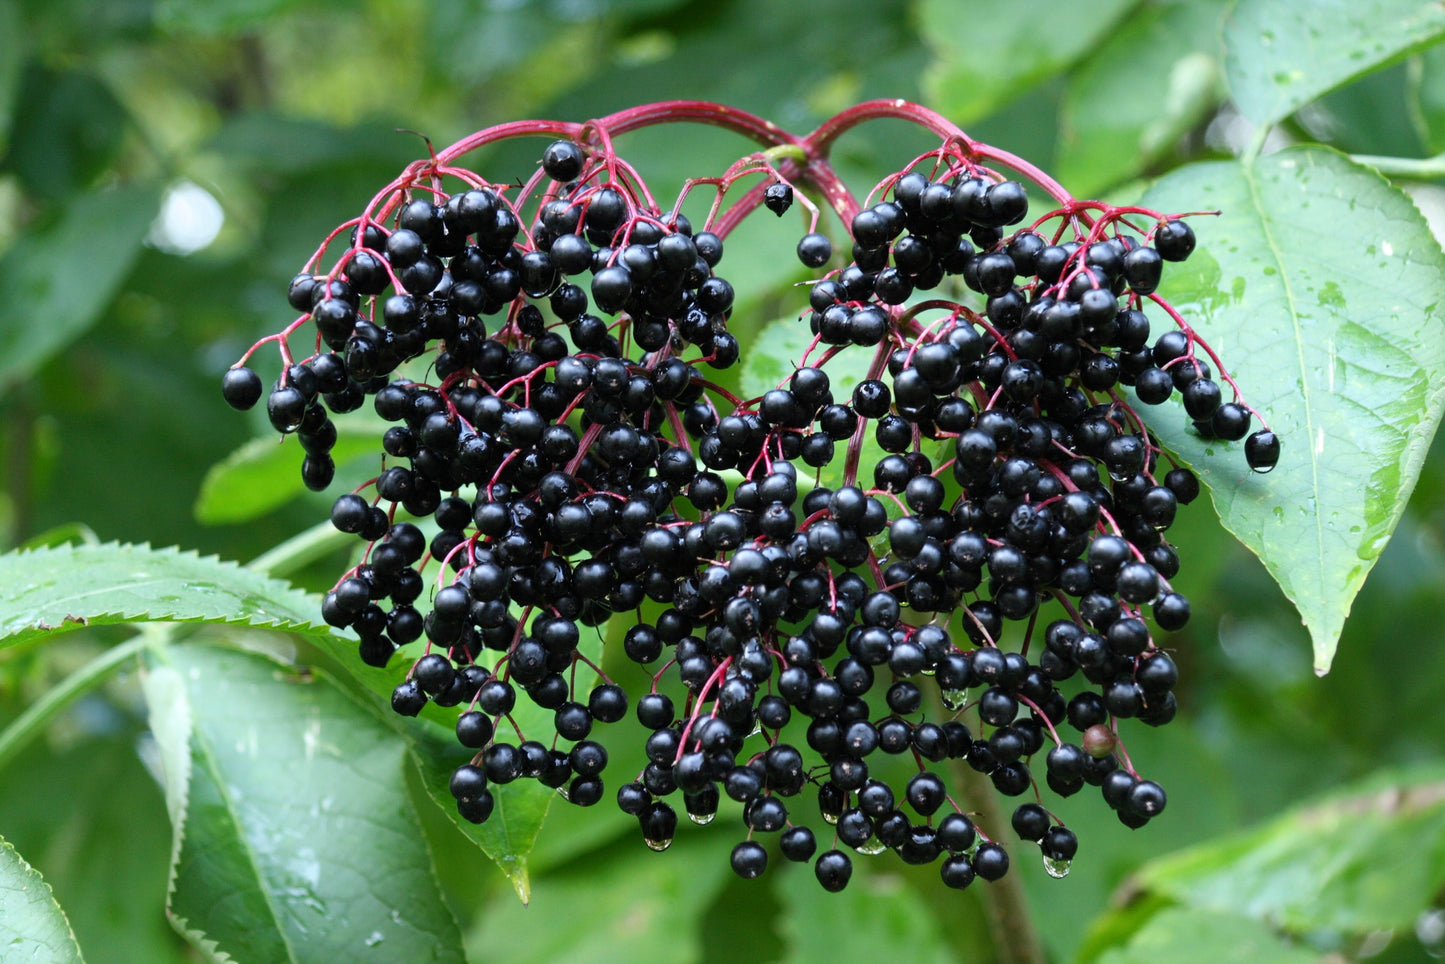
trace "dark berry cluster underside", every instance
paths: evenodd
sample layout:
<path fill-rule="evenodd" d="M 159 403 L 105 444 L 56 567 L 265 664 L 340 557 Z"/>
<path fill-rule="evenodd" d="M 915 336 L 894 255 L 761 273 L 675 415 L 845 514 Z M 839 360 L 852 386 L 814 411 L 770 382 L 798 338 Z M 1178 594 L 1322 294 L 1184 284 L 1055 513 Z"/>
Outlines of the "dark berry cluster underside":
<path fill-rule="evenodd" d="M 722 176 L 688 183 L 715 189 L 718 202 L 701 228 L 658 204 L 597 123 L 550 143 L 530 180 L 488 182 L 443 153 L 413 167 L 335 235 L 345 249 L 325 268 L 326 244 L 288 292 L 299 317 L 276 336 L 285 367 L 265 399 L 271 423 L 304 447 L 303 479 L 316 490 L 333 480 L 334 415 L 369 404 L 386 423 L 379 474 L 333 503 L 331 523 L 365 543 L 364 557 L 324 596 L 323 618 L 356 634 L 366 664 L 410 663 L 391 705 L 411 717 L 428 705 L 455 708 L 456 739 L 476 755 L 450 777 L 460 815 L 480 823 L 493 813 L 493 787 L 532 778 L 586 807 L 603 800 L 608 753 L 593 728 L 634 714 L 647 730 L 645 768 L 620 776 L 611 793 L 654 850 L 668 847 L 682 811 L 708 823 L 728 798 L 740 805 L 743 835 L 731 863 L 741 877 L 759 877 L 773 857 L 809 862 L 828 891 L 847 885 L 855 855 L 891 850 L 908 863 L 937 863 L 946 886 L 1000 878 L 1010 866 L 1004 840 L 988 839 L 955 785 L 959 767 L 971 767 L 1017 803 L 1011 829 L 1062 875 L 1079 841 L 1043 803 L 1042 786 L 1064 798 L 1092 785 L 1127 826 L 1140 827 L 1165 809 L 1165 791 L 1136 772 L 1120 737 L 1122 720 L 1162 726 L 1175 715 L 1176 664 L 1155 638 L 1187 623 L 1190 604 L 1170 586 L 1181 562 L 1164 535 L 1199 483 L 1158 447 L 1135 407 L 1178 396 L 1201 435 L 1246 441 L 1248 464 L 1268 472 L 1280 451 L 1202 340 L 1156 292 L 1164 263 L 1186 259 L 1196 241 L 1180 218 L 1068 199 L 1029 225 L 1026 189 L 985 166 L 985 148 L 955 137 L 880 183 L 865 208 L 838 188 L 818 151 L 746 157 Z M 799 198 L 812 213 L 797 256 L 815 275 L 799 320 L 815 337 L 789 379 L 757 398 L 738 398 L 713 379 L 744 350 L 730 326 L 735 291 L 719 272 L 728 227 L 759 205 L 783 216 Z M 632 693 L 603 674 L 595 685 L 578 645 L 584 631 L 611 619 L 626 659 L 648 669 Z M 794 180 L 828 195 L 849 231 L 843 259 Z M 261 401 L 261 378 L 239 363 L 223 379 L 224 396 L 239 409 Z M 521 700 L 553 712 L 550 733 L 522 733 L 511 713 Z M 829 375 L 844 352 L 868 357 L 867 377 L 844 387 Z M 743 181 L 753 186 L 724 213 L 723 195 Z M 861 465 L 865 436 L 885 455 Z M 315 342 L 298 362 L 291 341 Z"/>

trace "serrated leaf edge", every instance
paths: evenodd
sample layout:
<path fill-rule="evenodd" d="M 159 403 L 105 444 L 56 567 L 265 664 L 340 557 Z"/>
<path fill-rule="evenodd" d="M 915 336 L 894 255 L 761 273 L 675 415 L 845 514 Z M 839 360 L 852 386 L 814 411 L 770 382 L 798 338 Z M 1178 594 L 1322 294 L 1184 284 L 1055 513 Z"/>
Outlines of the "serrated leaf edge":
<path fill-rule="evenodd" d="M 44 633 L 57 634 L 81 628 L 93 621 L 102 619 L 114 622 L 177 622 L 219 625 L 241 625 L 264 629 L 272 628 L 312 635 L 335 635 L 335 631 L 323 623 L 310 622 L 300 623 L 283 618 L 264 620 L 245 618 L 186 617 L 173 612 L 148 611 L 142 612 L 109 611 L 84 615 L 67 614 L 57 625 L 30 623 L 10 631 L 0 630 L 0 645 L 10 640 L 23 640 Z M 279 593 L 294 594 L 300 599 L 306 599 L 319 611 L 319 606 L 311 595 L 286 582 L 231 560 L 223 560 L 216 554 L 202 555 L 196 550 L 184 550 L 177 546 L 154 548 L 148 543 L 131 543 L 113 541 L 94 545 L 79 545 L 44 546 L 3 554 L 20 558 L 41 555 L 60 555 L 83 556 L 111 550 L 135 551 L 142 556 L 184 558 L 250 574 L 276 586 Z"/>
<path fill-rule="evenodd" d="M 504 858 L 494 855 L 468 832 L 472 825 L 464 821 L 454 807 L 432 791 L 428 781 L 429 765 L 418 750 L 416 739 L 412 738 L 408 740 L 407 756 L 412 762 L 420 778 L 424 793 L 460 831 L 480 849 L 506 876 L 524 906 L 530 902 L 531 888 L 527 854 L 515 854 Z M 495 798 L 495 809 L 491 817 L 499 820 L 503 839 L 511 841 L 505 818 L 505 797 L 499 793 Z M 555 793 L 548 796 L 548 803 L 541 816 L 541 824 L 545 824 L 546 817 L 551 808 Z"/>
<path fill-rule="evenodd" d="M 67 916 L 55 896 L 53 890 L 42 874 L 28 862 L 8 840 L 0 835 L 0 850 L 8 851 L 18 862 L 23 871 L 29 871 L 42 889 L 51 906 L 60 917 L 75 953 L 75 960 L 84 964 L 84 958 L 76 936 Z"/>
<path fill-rule="evenodd" d="M 177 891 L 177 878 L 186 836 L 189 796 L 196 752 L 204 753 L 208 759 L 215 755 L 192 722 L 191 695 L 180 672 L 164 660 L 164 653 L 153 649 L 148 655 L 176 680 L 178 687 L 172 694 L 184 715 L 185 741 L 183 746 L 175 748 L 181 755 L 185 776 L 177 803 L 178 813 L 173 813 L 173 843 L 166 897 L 166 913 L 174 928 L 194 946 L 217 964 L 233 964 L 234 959 L 221 948 L 219 942 L 209 938 L 203 929 L 191 926 L 189 919 L 174 912 L 173 899 Z M 205 770 L 216 784 L 219 798 L 224 801 L 231 828 L 253 872 L 276 931 L 287 951 L 287 961 L 296 962 L 297 958 L 288 935 L 282 925 L 274 903 L 249 841 L 241 830 L 242 826 L 224 782 L 209 764 Z M 160 731 L 152 725 L 157 741 L 161 742 Z M 163 752 L 163 761 L 171 756 Z"/>

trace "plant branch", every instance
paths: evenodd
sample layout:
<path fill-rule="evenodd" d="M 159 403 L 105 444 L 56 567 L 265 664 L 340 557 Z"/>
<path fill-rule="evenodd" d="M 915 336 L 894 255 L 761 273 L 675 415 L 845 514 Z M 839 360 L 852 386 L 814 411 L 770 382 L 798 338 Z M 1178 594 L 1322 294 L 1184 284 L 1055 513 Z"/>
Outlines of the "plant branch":
<path fill-rule="evenodd" d="M 62 712 L 83 696 L 104 683 L 114 671 L 153 642 L 151 635 L 143 632 L 124 643 L 111 648 L 73 673 L 30 706 L 0 734 L 0 771 L 53 721 Z"/>
<path fill-rule="evenodd" d="M 1047 957 L 1030 911 L 1022 882 L 1022 869 L 1015 860 L 1008 873 L 995 882 L 975 882 L 976 887 L 981 885 L 991 939 L 1000 964 L 1047 964 Z M 999 806 L 999 798 L 990 780 L 962 760 L 952 759 L 949 763 L 953 778 L 968 804 L 975 808 L 972 819 L 990 840 L 1001 841 L 1007 831 L 1007 823 Z"/>
<path fill-rule="evenodd" d="M 995 882 L 975 881 L 974 888 L 981 888 L 991 939 L 999 964 L 1049 964 L 1029 908 L 1022 882 L 1022 869 L 1016 860 L 1011 862 L 1010 871 Z M 946 763 L 954 786 L 959 787 L 965 804 L 973 808 L 971 818 L 987 839 L 1001 843 L 1008 831 L 1008 822 L 1001 809 L 999 797 L 991 781 L 961 759 L 951 758 Z M 948 716 L 937 692 L 931 692 L 928 699 L 934 713 L 941 720 Z"/>
<path fill-rule="evenodd" d="M 1351 160 L 1373 167 L 1381 174 L 1392 177 L 1401 177 L 1424 180 L 1445 177 L 1445 151 L 1428 158 L 1409 158 L 1380 155 L 1351 155 Z"/>

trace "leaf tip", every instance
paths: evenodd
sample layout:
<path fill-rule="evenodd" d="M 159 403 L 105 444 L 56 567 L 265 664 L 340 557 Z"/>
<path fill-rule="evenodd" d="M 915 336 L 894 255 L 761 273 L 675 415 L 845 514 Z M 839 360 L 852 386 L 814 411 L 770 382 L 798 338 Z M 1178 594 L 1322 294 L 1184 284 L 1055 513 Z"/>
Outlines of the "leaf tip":
<path fill-rule="evenodd" d="M 514 868 L 507 871 L 507 875 L 523 907 L 529 905 L 531 892 L 529 870 L 525 858 L 519 858 Z"/>
<path fill-rule="evenodd" d="M 1338 639 L 1338 633 L 1324 638 L 1316 637 L 1313 642 L 1314 661 L 1313 666 L 1315 675 L 1321 678 L 1327 675 L 1330 671 L 1337 647 Z"/>

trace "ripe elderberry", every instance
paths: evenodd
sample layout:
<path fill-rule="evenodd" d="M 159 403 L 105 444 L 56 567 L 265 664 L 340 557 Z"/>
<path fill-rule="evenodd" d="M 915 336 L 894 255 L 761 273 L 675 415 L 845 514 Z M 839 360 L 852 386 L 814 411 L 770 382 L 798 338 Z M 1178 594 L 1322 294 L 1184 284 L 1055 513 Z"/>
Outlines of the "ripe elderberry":
<path fill-rule="evenodd" d="M 369 404 L 387 424 L 373 480 L 333 501 L 330 522 L 363 552 L 321 603 L 327 624 L 356 633 L 358 657 L 369 665 L 409 664 L 391 699 L 397 714 L 454 707 L 456 740 L 474 754 L 449 779 L 461 818 L 493 819 L 493 787 L 530 779 L 587 808 L 609 792 L 605 727 L 633 713 L 647 731 L 645 768 L 622 776 L 613 797 L 653 850 L 666 850 L 677 831 L 677 803 L 697 823 L 712 821 L 724 796 L 741 804 L 746 837 L 732 849 L 732 869 L 749 880 L 767 872 L 771 834 L 785 860 L 811 863 L 826 891 L 848 886 L 853 858 L 892 849 L 904 863 L 937 863 L 945 887 L 997 880 L 1010 869 L 1009 851 L 976 828 L 949 777 L 967 765 L 1012 797 L 1046 785 L 1062 798 L 1094 785 L 1127 826 L 1141 826 L 1165 811 L 1164 789 L 1135 772 L 1122 744 L 1124 724 L 1165 725 L 1177 712 L 1178 667 L 1155 638 L 1188 622 L 1189 602 L 1170 585 L 1181 563 L 1166 534 L 1200 482 L 1161 449 L 1120 385 L 1147 406 L 1177 397 L 1201 436 L 1244 441 L 1248 466 L 1265 473 L 1279 462 L 1280 440 L 1239 394 L 1206 342 L 1157 294 L 1167 265 L 1189 257 L 1197 239 L 1179 216 L 1076 202 L 1023 159 L 972 140 L 927 108 L 880 101 L 847 110 L 804 139 L 720 105 L 651 104 L 583 125 L 535 122 L 488 129 L 410 166 L 290 282 L 286 302 L 303 317 L 255 346 L 221 381 L 224 399 L 241 410 L 261 401 L 262 378 L 245 364 L 260 345 L 277 342 L 285 363 L 265 402 L 274 429 L 299 437 L 306 485 L 325 489 L 334 476 L 335 415 Z M 751 351 L 732 331 L 737 292 L 721 273 L 726 232 L 759 205 L 785 216 L 796 202 L 807 217 L 795 253 L 815 277 L 796 308 L 814 340 L 787 378 L 755 398 L 736 398 L 714 379 Z M 613 148 L 610 134 L 699 115 L 807 162 L 797 192 L 766 150 L 687 190 L 755 183 L 697 227 L 655 196 Z M 941 144 L 879 183 L 862 206 L 826 161 L 832 138 L 858 122 L 902 113 L 941 136 Z M 1015 807 L 1011 828 L 1059 876 L 1079 842 L 1040 801 Z M 536 170 L 481 175 L 461 168 L 470 150 L 528 132 L 549 137 Z M 642 693 L 591 675 L 599 661 L 579 650 L 612 618 L 624 658 L 647 668 Z M 521 733 L 513 712 L 520 702 L 550 712 L 551 731 Z M 1030 219 L 1025 186 L 999 170 L 1033 179 L 1058 206 Z M 844 230 L 830 238 L 810 197 L 826 197 Z M 844 383 L 833 360 L 857 355 L 867 377 Z M 861 453 L 870 438 L 885 455 L 869 465 Z M 832 833 L 807 826 L 815 804 Z M 850 262 L 828 271 L 838 244 Z"/>

